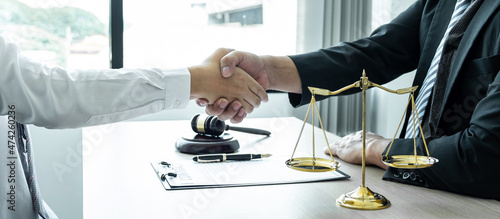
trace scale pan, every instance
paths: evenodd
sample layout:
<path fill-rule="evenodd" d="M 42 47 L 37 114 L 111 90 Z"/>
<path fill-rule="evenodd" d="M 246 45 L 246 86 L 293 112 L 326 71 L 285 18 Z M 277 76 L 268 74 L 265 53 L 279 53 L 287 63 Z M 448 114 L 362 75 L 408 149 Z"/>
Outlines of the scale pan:
<path fill-rule="evenodd" d="M 301 157 L 299 158 L 294 158 L 290 159 L 285 162 L 287 166 L 288 167 L 297 170 L 309 172 L 324 172 L 336 170 L 340 167 L 340 163 L 330 160 L 322 158 L 305 157 Z"/>
<path fill-rule="evenodd" d="M 435 158 L 427 156 L 404 155 L 403 155 L 396 155 L 388 158 L 382 161 L 387 165 L 387 166 L 396 168 L 409 169 L 415 169 L 426 168 L 431 166 L 439 162 L 439 160 Z"/>

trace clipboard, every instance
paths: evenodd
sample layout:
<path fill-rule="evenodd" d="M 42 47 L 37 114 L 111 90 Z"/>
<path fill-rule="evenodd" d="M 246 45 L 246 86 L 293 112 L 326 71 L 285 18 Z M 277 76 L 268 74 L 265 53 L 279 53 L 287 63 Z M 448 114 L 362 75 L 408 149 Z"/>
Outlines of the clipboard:
<path fill-rule="evenodd" d="M 232 161 L 208 163 L 199 163 L 189 160 L 173 162 L 164 161 L 150 162 L 158 178 L 163 186 L 167 190 L 176 190 L 191 189 L 214 188 L 249 186 L 270 185 L 300 183 L 320 182 L 347 179 L 351 177 L 339 170 L 326 172 L 308 172 L 293 170 L 285 165 L 286 158 L 280 157 L 272 157 L 264 159 L 256 159 L 248 161 Z"/>

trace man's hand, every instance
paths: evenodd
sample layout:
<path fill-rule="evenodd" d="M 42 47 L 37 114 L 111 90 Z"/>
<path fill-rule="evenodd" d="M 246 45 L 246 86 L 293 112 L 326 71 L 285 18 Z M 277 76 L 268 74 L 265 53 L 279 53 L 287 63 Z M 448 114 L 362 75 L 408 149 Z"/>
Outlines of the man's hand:
<path fill-rule="evenodd" d="M 362 130 L 343 137 L 341 140 L 330 145 L 331 150 L 333 155 L 337 156 L 341 159 L 347 162 L 357 164 L 362 164 Z M 385 169 L 388 167 L 382 162 L 382 154 L 386 147 L 387 147 L 391 140 L 383 138 L 383 137 L 373 133 L 366 132 L 366 156 L 365 165 L 375 165 Z M 324 152 L 328 155 L 330 153 L 327 147 Z"/>
<path fill-rule="evenodd" d="M 251 76 L 266 90 L 269 88 L 269 78 L 265 68 L 265 65 L 262 59 L 258 56 L 254 54 L 246 52 L 238 51 L 232 51 L 227 54 L 220 60 L 222 76 L 226 78 L 232 76 L 237 66 L 245 71 Z"/>
<path fill-rule="evenodd" d="M 208 104 L 208 100 L 202 98 L 200 99 L 196 99 L 197 104 L 202 107 L 206 107 L 206 112 L 208 115 L 217 116 L 219 120 L 225 120 L 229 119 L 233 123 L 240 123 L 247 115 L 240 102 L 236 100 L 230 103 L 226 98 L 221 98 L 217 100 L 214 104 Z"/>
<path fill-rule="evenodd" d="M 234 101 L 233 108 L 236 103 L 239 103 L 238 110 L 243 109 L 248 113 L 252 112 L 254 107 L 258 107 L 261 101 L 267 101 L 267 94 L 263 88 L 250 76 L 245 72 L 239 68 L 235 68 L 231 77 L 225 78 L 221 76 L 220 69 L 221 71 L 220 62 L 222 57 L 232 50 L 226 49 L 218 49 L 207 59 L 200 65 L 191 67 L 189 69 L 191 73 L 191 99 L 199 98 L 203 98 L 206 105 L 216 103 L 222 106 L 227 105 L 227 102 Z"/>
<path fill-rule="evenodd" d="M 228 78 L 232 76 L 237 68 L 238 67 L 244 70 L 252 77 L 265 89 L 267 89 L 269 85 L 269 78 L 265 70 L 264 63 L 260 57 L 252 53 L 237 51 L 232 51 L 227 54 L 220 60 L 221 68 L 221 73 L 223 77 Z M 205 99 L 197 99 L 196 103 L 201 106 L 206 106 L 206 113 L 210 115 L 217 115 L 219 120 L 225 120 L 229 119 L 233 123 L 239 123 L 245 118 L 248 112 L 241 108 L 242 103 L 238 101 L 234 101 L 230 103 L 227 99 L 219 99 L 213 104 L 209 104 Z M 267 102 L 267 99 L 262 99 L 262 102 Z"/>
<path fill-rule="evenodd" d="M 233 51 L 222 57 L 220 68 L 221 74 L 225 77 L 233 77 L 231 75 L 236 73 L 239 68 L 243 69 L 246 72 L 253 78 L 266 90 L 271 89 L 285 92 L 301 94 L 302 92 L 302 85 L 301 79 L 295 64 L 289 56 L 258 56 L 252 53 L 237 51 Z M 207 101 L 200 100 L 196 102 L 202 106 L 207 106 L 206 111 L 209 115 L 218 115 L 218 118 L 222 120 L 230 119 L 234 123 L 241 122 L 248 111 L 242 112 L 240 108 L 238 111 L 238 103 L 236 102 L 229 103 L 229 106 L 225 108 L 219 105 L 209 105 Z M 262 102 L 267 102 L 267 99 L 262 99 Z"/>

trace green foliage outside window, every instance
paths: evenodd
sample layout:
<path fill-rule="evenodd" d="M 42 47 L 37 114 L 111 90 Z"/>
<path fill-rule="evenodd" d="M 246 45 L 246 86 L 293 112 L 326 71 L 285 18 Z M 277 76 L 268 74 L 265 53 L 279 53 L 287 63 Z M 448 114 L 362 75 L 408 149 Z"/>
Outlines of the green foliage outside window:
<path fill-rule="evenodd" d="M 34 8 L 27 5 L 16 0 L 0 0 L 0 34 L 8 38 L 15 40 L 20 46 L 22 50 L 37 50 L 52 51 L 57 54 L 57 63 L 64 66 L 66 62 L 67 42 L 67 33 L 71 34 L 71 42 L 75 43 L 83 39 L 88 36 L 97 35 L 108 35 L 107 26 L 103 23 L 93 14 L 81 9 L 72 7 L 48 8 Z"/>

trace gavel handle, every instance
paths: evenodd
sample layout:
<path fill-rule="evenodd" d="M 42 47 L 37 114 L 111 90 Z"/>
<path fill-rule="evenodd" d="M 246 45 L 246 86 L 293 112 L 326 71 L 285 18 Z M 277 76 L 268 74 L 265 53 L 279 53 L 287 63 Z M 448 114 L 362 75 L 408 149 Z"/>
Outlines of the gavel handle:
<path fill-rule="evenodd" d="M 226 130 L 232 130 L 242 132 L 254 134 L 264 135 L 268 136 L 272 133 L 271 132 L 264 130 L 251 128 L 237 127 L 231 127 L 227 125 L 226 126 Z"/>

